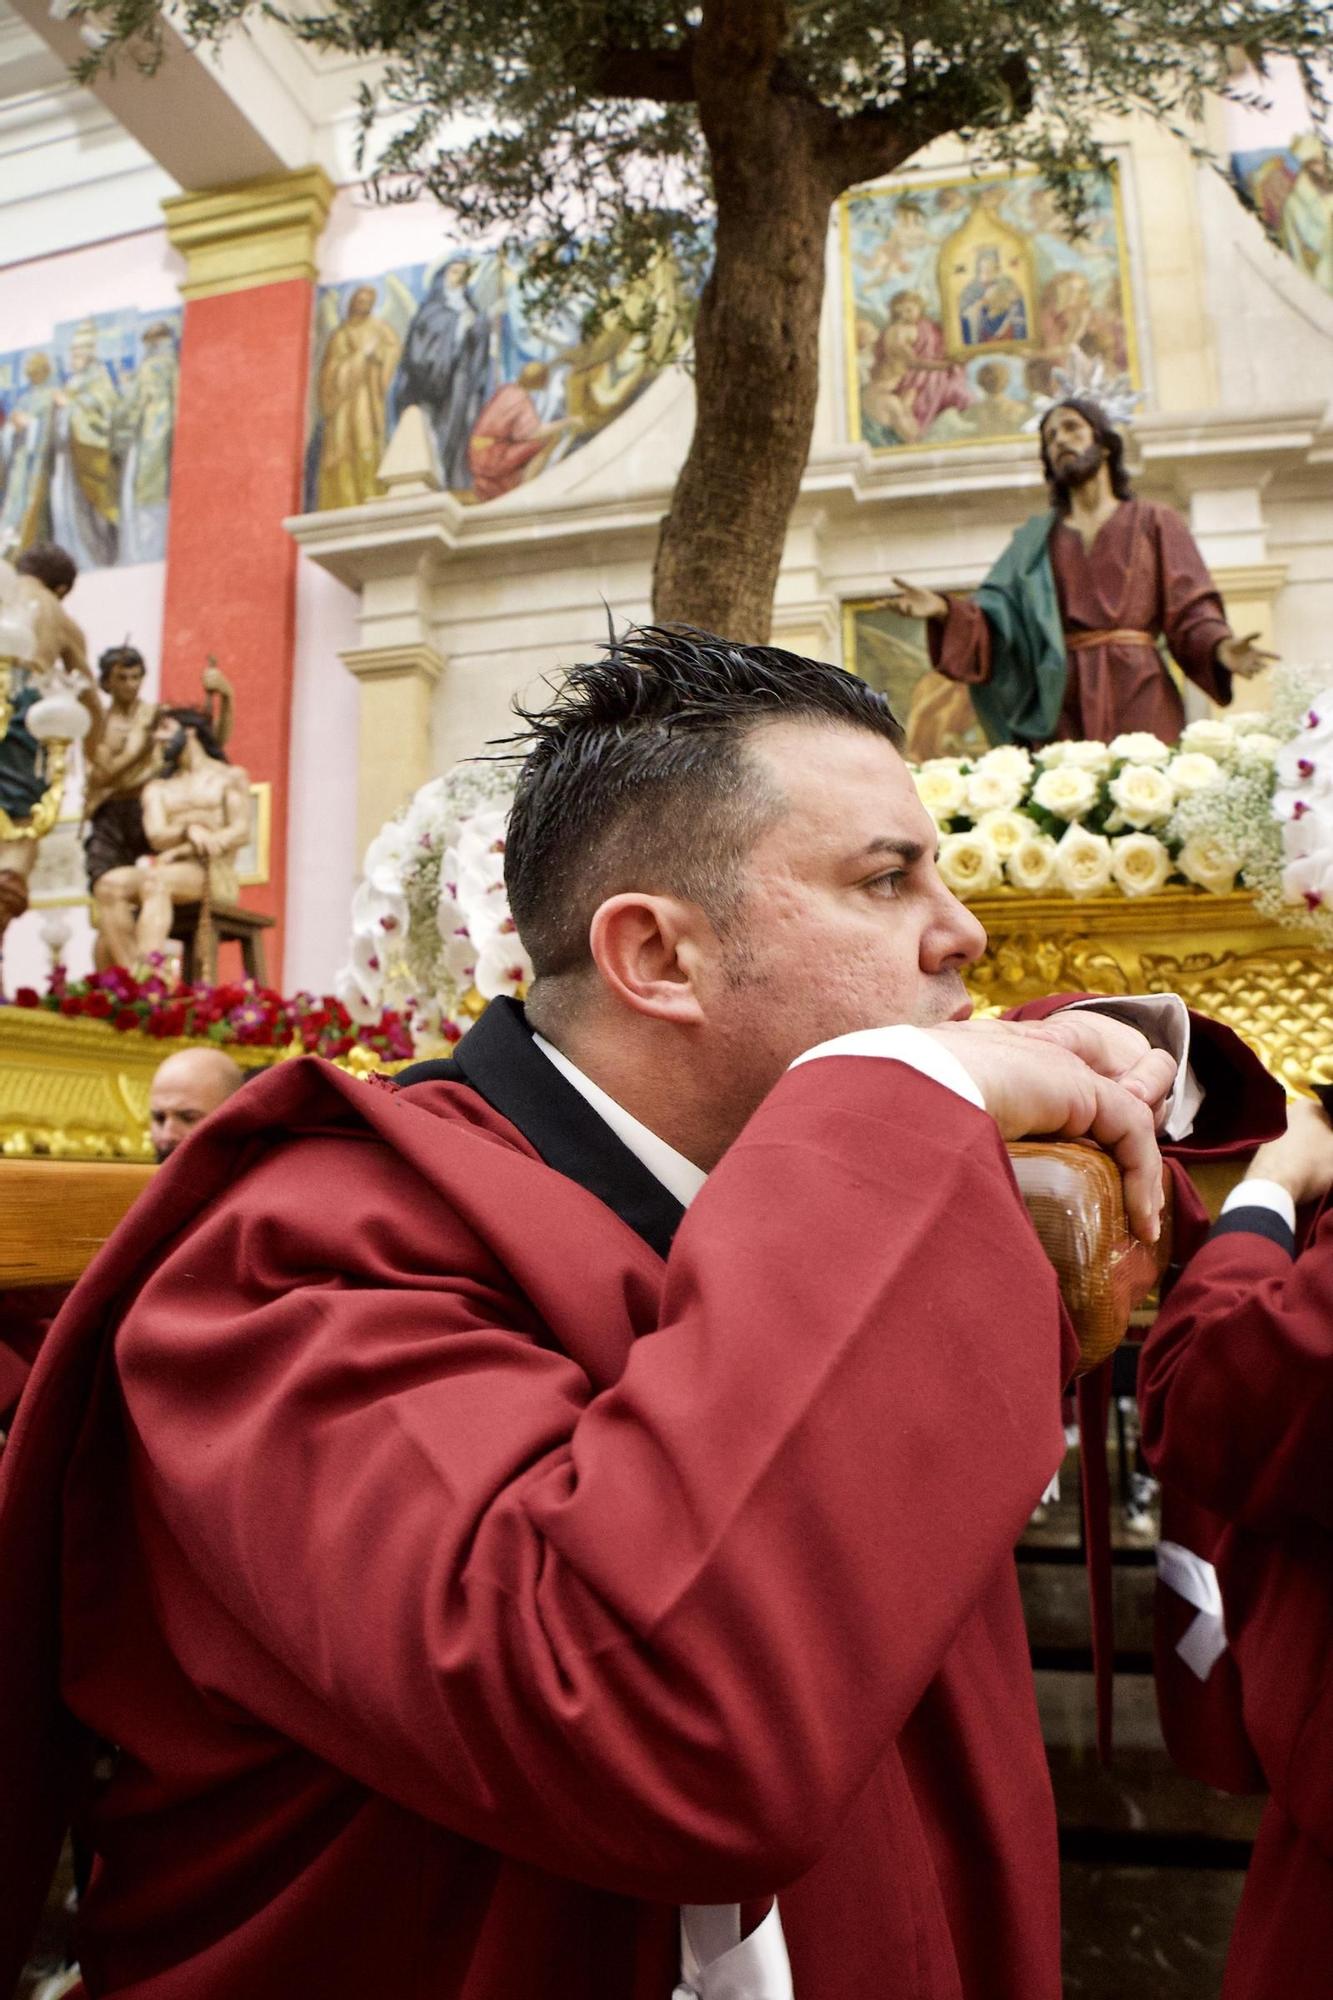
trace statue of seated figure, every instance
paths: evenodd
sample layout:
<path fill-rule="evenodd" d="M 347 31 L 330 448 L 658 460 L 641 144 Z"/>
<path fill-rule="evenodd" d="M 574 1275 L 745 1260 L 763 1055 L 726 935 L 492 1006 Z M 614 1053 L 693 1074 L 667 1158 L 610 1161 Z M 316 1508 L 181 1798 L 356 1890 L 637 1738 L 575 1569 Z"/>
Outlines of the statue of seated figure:
<path fill-rule="evenodd" d="M 171 932 L 175 904 L 233 902 L 239 894 L 235 859 L 249 832 L 249 780 L 245 770 L 228 762 L 206 714 L 201 709 L 165 708 L 154 733 L 163 754 L 162 776 L 147 783 L 142 794 L 144 831 L 151 850 L 132 865 L 112 868 L 98 878 L 93 891 L 101 951 L 106 963 L 134 967 L 164 948 Z"/>

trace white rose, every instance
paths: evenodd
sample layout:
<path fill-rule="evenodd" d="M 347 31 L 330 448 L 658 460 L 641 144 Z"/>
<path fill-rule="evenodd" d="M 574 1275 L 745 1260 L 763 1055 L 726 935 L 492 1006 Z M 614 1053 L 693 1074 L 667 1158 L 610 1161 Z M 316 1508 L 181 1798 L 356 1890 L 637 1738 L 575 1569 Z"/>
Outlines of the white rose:
<path fill-rule="evenodd" d="M 1081 897 L 1102 893 L 1110 884 L 1112 873 L 1112 856 L 1110 842 L 1104 835 L 1097 835 L 1080 826 L 1071 825 L 1057 843 L 1056 874 L 1061 885 L 1069 894 Z"/>
<path fill-rule="evenodd" d="M 1108 790 L 1124 824 L 1139 829 L 1159 824 L 1170 816 L 1175 802 L 1174 790 L 1167 773 L 1153 765 L 1126 763 L 1109 784 Z"/>
<path fill-rule="evenodd" d="M 1234 889 L 1239 863 L 1234 851 L 1216 835 L 1196 834 L 1186 841 L 1176 857 L 1176 867 L 1187 879 L 1216 894 L 1225 894 Z"/>
<path fill-rule="evenodd" d="M 1065 741 L 1056 741 L 1040 747 L 1035 753 L 1036 761 L 1046 769 L 1055 768 L 1065 763 L 1069 744 Z"/>
<path fill-rule="evenodd" d="M 1008 744 L 995 747 L 983 754 L 977 761 L 974 768 L 978 771 L 995 771 L 1019 778 L 1025 785 L 1031 775 L 1033 761 L 1030 752 L 1020 745 Z"/>
<path fill-rule="evenodd" d="M 968 810 L 977 818 L 986 813 L 1011 810 L 1018 805 L 1026 787 L 1026 780 L 1023 774 L 993 768 L 989 770 L 979 765 L 966 779 L 966 801 Z"/>
<path fill-rule="evenodd" d="M 1275 759 L 1276 780 L 1280 787 L 1293 791 L 1306 798 L 1316 797 L 1333 790 L 1333 757 L 1306 736 L 1300 736 L 1282 746 Z"/>
<path fill-rule="evenodd" d="M 937 823 L 952 818 L 964 809 L 968 785 L 958 765 L 941 761 L 930 765 L 924 765 L 914 773 L 917 792 L 922 804 Z"/>
<path fill-rule="evenodd" d="M 1187 797 L 1220 783 L 1224 776 L 1223 770 L 1214 757 L 1202 752 L 1186 752 L 1173 758 L 1168 768 L 1168 776 L 1178 796 Z"/>
<path fill-rule="evenodd" d="M 1007 857 L 1005 867 L 1008 878 L 1014 887 L 1029 893 L 1041 893 L 1053 885 L 1056 873 L 1057 844 L 1049 835 L 1033 833 L 1022 840 Z"/>
<path fill-rule="evenodd" d="M 1155 735 L 1145 731 L 1134 731 L 1120 734 L 1110 741 L 1109 750 L 1112 758 L 1136 764 L 1164 765 L 1170 756 L 1170 747 Z"/>
<path fill-rule="evenodd" d="M 1039 832 L 1036 823 L 1024 813 L 1012 810 L 997 810 L 985 813 L 977 822 L 977 830 L 988 838 L 1001 860 L 1006 860 L 1022 842 Z"/>
<path fill-rule="evenodd" d="M 1090 770 L 1063 764 L 1043 772 L 1034 785 L 1031 795 L 1032 802 L 1060 818 L 1071 821 L 1079 819 L 1096 804 L 1099 792 L 1099 782 Z"/>
<path fill-rule="evenodd" d="M 1001 879 L 1000 859 L 988 838 L 977 829 L 945 835 L 941 843 L 937 869 L 946 886 L 962 900 L 967 901 L 998 886 Z"/>
<path fill-rule="evenodd" d="M 1238 737 L 1236 753 L 1240 761 L 1272 763 L 1281 747 L 1278 738 L 1265 731 L 1257 730 Z"/>
<path fill-rule="evenodd" d="M 1238 737 L 1231 723 L 1216 718 L 1204 718 L 1191 723 L 1182 732 L 1178 747 L 1185 752 L 1201 752 L 1216 758 L 1225 759 L 1234 754 Z"/>
<path fill-rule="evenodd" d="M 1164 886 L 1172 871 L 1171 857 L 1163 842 L 1151 834 L 1136 832 L 1112 841 L 1112 877 L 1126 896 L 1153 895 Z"/>
<path fill-rule="evenodd" d="M 1063 746 L 1064 755 L 1060 760 L 1061 765 L 1098 773 L 1108 770 L 1113 759 L 1111 748 L 1104 743 L 1094 740 L 1067 741 Z"/>

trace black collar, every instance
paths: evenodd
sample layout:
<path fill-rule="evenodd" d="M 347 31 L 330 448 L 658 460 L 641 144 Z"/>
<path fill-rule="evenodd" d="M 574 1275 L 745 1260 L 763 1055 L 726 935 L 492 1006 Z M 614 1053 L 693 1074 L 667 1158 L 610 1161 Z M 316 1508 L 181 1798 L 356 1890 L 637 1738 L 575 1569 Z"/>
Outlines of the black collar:
<path fill-rule="evenodd" d="M 503 996 L 492 1002 L 450 1058 L 416 1064 L 396 1076 L 399 1088 L 436 1080 L 467 1084 L 519 1130 L 549 1166 L 567 1176 L 601 1200 L 661 1256 L 667 1256 L 684 1207 L 606 1125 L 602 1118 L 535 1045 L 532 1032 L 521 1004 Z"/>

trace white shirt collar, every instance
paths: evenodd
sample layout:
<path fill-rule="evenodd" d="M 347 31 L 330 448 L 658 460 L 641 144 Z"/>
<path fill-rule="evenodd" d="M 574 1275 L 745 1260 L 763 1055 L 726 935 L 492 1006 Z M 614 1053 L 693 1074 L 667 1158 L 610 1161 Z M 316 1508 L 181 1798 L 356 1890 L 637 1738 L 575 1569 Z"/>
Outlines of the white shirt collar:
<path fill-rule="evenodd" d="M 683 1206 L 687 1207 L 706 1181 L 705 1173 L 645 1126 L 539 1034 L 533 1033 L 533 1042 L 633 1154 Z"/>

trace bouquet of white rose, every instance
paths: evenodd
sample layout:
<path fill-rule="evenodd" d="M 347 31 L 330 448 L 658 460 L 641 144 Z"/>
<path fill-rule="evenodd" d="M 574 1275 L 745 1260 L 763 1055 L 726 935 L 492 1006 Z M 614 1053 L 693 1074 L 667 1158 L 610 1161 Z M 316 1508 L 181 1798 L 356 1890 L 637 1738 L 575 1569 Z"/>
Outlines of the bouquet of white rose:
<path fill-rule="evenodd" d="M 1333 693 L 1312 700 L 1310 671 L 1287 670 L 1278 680 L 1273 710 L 1189 724 L 1174 748 L 1147 732 L 1126 733 L 1109 742 L 1057 742 L 1032 752 L 1017 746 L 1000 746 L 974 758 L 938 758 L 913 767 L 918 792 L 940 831 L 940 870 L 947 884 L 965 901 L 1003 890 L 1029 894 L 1150 896 L 1174 884 L 1224 894 L 1243 884 L 1264 913 L 1315 928 L 1333 942 Z"/>

